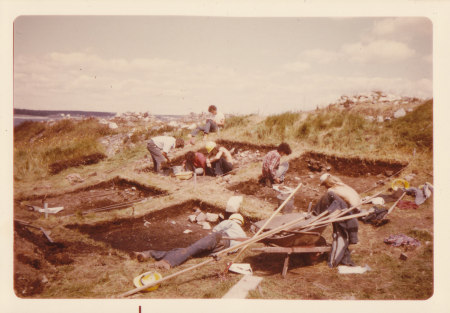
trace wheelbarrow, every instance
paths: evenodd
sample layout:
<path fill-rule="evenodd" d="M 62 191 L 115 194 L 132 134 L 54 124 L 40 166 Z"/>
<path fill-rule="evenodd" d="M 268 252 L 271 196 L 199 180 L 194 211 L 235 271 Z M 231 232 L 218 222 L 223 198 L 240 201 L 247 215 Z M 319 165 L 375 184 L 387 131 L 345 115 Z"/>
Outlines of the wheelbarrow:
<path fill-rule="evenodd" d="M 282 276 L 285 277 L 288 267 L 290 255 L 296 253 L 308 253 L 313 254 L 331 252 L 331 247 L 326 242 L 326 241 L 321 235 L 327 225 L 314 228 L 307 231 L 300 231 L 298 228 L 309 223 L 308 214 L 303 212 L 298 213 L 293 213 L 276 216 L 263 230 L 268 231 L 298 218 L 305 217 L 305 220 L 298 223 L 288 229 L 261 240 L 261 242 L 268 246 L 260 248 L 253 248 L 252 251 L 257 251 L 265 253 L 277 253 L 286 254 L 286 255 L 282 272 Z M 254 231 L 258 231 L 264 224 L 266 220 L 262 220 L 253 224 L 251 230 Z"/>

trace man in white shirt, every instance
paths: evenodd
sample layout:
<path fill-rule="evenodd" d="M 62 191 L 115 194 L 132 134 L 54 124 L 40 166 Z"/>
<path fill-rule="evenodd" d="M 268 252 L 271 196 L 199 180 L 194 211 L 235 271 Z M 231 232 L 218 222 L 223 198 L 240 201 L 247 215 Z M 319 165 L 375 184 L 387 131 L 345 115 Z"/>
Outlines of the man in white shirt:
<path fill-rule="evenodd" d="M 179 138 L 175 138 L 170 136 L 158 136 L 150 139 L 147 144 L 147 148 L 151 155 L 153 161 L 154 167 L 154 171 L 158 173 L 162 173 L 161 164 L 166 160 L 170 165 L 170 160 L 168 156 L 169 151 L 175 148 L 184 147 L 184 140 Z"/>
<path fill-rule="evenodd" d="M 134 256 L 141 262 L 152 257 L 158 261 L 154 263 L 154 267 L 169 269 L 183 263 L 191 257 L 208 252 L 214 253 L 227 248 L 237 245 L 239 241 L 230 239 L 242 239 L 247 237 L 242 227 L 244 223 L 244 219 L 242 215 L 238 213 L 235 213 L 230 216 L 228 220 L 224 220 L 213 228 L 212 233 L 198 240 L 186 248 L 176 248 L 169 251 L 164 251 L 150 250 L 139 252 L 134 252 Z"/>
<path fill-rule="evenodd" d="M 204 126 L 200 126 L 193 130 L 193 132 L 188 136 L 193 137 L 195 137 L 198 133 L 199 131 L 203 131 L 205 136 L 205 137 L 211 132 L 217 132 L 219 128 L 219 127 L 223 127 L 225 122 L 225 117 L 223 113 L 218 111 L 216 106 L 212 105 L 208 107 L 208 112 L 210 112 L 212 116 L 206 120 L 206 124 Z"/>

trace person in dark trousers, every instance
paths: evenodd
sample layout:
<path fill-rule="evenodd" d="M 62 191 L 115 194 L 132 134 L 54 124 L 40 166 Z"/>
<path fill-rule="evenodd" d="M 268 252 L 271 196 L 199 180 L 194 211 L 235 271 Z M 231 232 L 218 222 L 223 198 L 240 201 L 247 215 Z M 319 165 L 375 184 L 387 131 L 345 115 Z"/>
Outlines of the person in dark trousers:
<path fill-rule="evenodd" d="M 204 134 L 204 138 L 206 138 L 209 133 L 212 132 L 217 132 L 219 128 L 219 127 L 223 127 L 225 122 L 225 118 L 224 114 L 218 111 L 216 106 L 213 105 L 209 106 L 208 111 L 211 115 L 211 117 L 207 119 L 205 125 L 197 127 L 197 128 L 193 130 L 191 134 L 189 134 L 189 137 L 195 137 L 201 130 Z M 193 140 L 191 140 L 191 143 L 193 143 Z"/>
<path fill-rule="evenodd" d="M 215 176 L 221 176 L 233 170 L 234 160 L 230 151 L 223 146 L 219 146 L 214 142 L 207 142 L 205 146 L 208 153 L 207 160 L 207 167 L 211 173 Z"/>
<path fill-rule="evenodd" d="M 162 173 L 161 164 L 166 161 L 170 165 L 170 160 L 168 154 L 171 149 L 184 147 L 184 140 L 180 138 L 176 138 L 169 136 L 158 136 L 150 139 L 147 144 L 147 148 L 151 155 L 153 161 L 154 167 L 154 171 L 158 173 Z"/>
<path fill-rule="evenodd" d="M 361 204 L 361 199 L 358 193 L 351 187 L 342 182 L 342 180 L 327 173 L 320 176 L 320 185 L 324 185 L 327 189 L 327 193 L 321 197 L 312 210 L 314 215 L 318 215 L 325 211 L 333 212 L 337 210 L 344 210 L 351 207 L 355 207 Z M 358 222 L 356 218 L 332 223 L 333 227 L 333 236 L 332 249 L 330 253 L 328 263 L 329 267 L 334 267 L 340 264 L 354 266 L 354 264 L 350 256 L 349 245 L 358 243 Z M 345 215 L 355 214 L 359 210 L 356 208 Z"/>
<path fill-rule="evenodd" d="M 284 162 L 280 164 L 281 157 L 283 156 L 290 155 L 292 151 L 289 144 L 283 142 L 276 149 L 269 152 L 264 156 L 262 164 L 262 175 L 261 182 L 267 186 L 271 188 L 274 183 L 278 184 L 283 182 L 286 173 L 289 167 L 288 162 Z"/>
<path fill-rule="evenodd" d="M 169 251 L 149 250 L 138 252 L 133 252 L 132 256 L 137 258 L 140 263 L 150 258 L 157 260 L 153 265 L 156 268 L 170 269 L 183 263 L 190 258 L 207 252 L 214 253 L 236 245 L 240 242 L 232 239 L 242 239 L 247 237 L 242 227 L 244 224 L 244 219 L 242 215 L 238 213 L 233 213 L 228 219 L 221 222 L 213 228 L 212 233 L 198 240 L 186 248 L 176 248 Z"/>

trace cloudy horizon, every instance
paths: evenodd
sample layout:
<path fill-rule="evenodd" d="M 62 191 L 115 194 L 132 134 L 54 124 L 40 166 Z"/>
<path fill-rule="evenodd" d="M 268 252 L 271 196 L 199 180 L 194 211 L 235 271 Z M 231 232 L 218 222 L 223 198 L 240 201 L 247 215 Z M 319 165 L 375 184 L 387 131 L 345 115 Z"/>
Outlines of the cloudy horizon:
<path fill-rule="evenodd" d="M 429 99 L 433 96 L 432 79 L 432 23 L 426 18 L 259 18 L 164 16 L 22 16 L 14 22 L 14 107 L 24 109 L 105 111 L 116 112 L 133 111 L 160 114 L 184 114 L 204 111 L 212 103 L 226 113 L 247 113 L 272 114 L 287 111 L 309 110 L 336 101 L 341 95 L 350 95 L 379 90 L 391 94 Z"/>

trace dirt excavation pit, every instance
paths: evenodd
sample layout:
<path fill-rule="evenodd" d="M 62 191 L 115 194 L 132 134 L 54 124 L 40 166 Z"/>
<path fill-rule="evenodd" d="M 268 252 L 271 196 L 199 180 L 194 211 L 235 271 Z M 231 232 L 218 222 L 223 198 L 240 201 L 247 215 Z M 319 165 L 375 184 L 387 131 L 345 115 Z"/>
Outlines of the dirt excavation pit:
<path fill-rule="evenodd" d="M 14 225 L 14 289 L 18 297 L 31 297 L 39 294 L 43 292 L 46 284 L 49 280 L 58 277 L 58 272 L 57 267 L 73 264 L 75 258 L 81 255 L 88 255 L 93 253 L 107 256 L 108 252 L 103 248 L 76 241 L 66 241 L 62 242 L 52 239 L 54 242 L 49 241 L 40 230 L 15 222 Z"/>
<path fill-rule="evenodd" d="M 75 229 L 90 236 L 94 240 L 103 242 L 108 244 L 113 248 L 127 252 L 136 251 L 141 251 L 150 249 L 157 250 L 169 250 L 175 248 L 186 247 L 201 238 L 210 233 L 212 228 L 226 217 L 223 209 L 199 200 L 190 200 L 148 214 L 138 218 L 119 219 L 114 221 L 98 223 L 93 225 L 83 224 L 74 224 L 65 226 L 71 229 Z M 216 222 L 209 222 L 211 229 L 205 229 L 201 223 L 196 221 L 190 222 L 190 215 L 198 216 L 199 214 L 203 214 L 213 218 L 215 213 L 219 216 Z"/>
<path fill-rule="evenodd" d="M 270 151 L 276 149 L 276 146 L 264 145 L 257 145 L 249 143 L 225 140 L 218 140 L 215 142 L 219 145 L 224 146 L 228 150 L 232 152 L 233 158 L 236 160 L 234 168 L 241 168 L 247 166 L 247 164 L 255 162 L 261 162 L 265 154 Z M 149 172 L 153 171 L 153 164 L 150 156 L 148 159 L 138 162 L 135 171 L 140 173 L 143 172 Z M 185 158 L 185 154 L 184 154 L 171 159 L 171 166 L 181 166 Z M 168 165 L 163 165 L 163 169 L 165 170 L 167 175 L 172 175 L 171 171 Z M 201 149 L 194 151 L 202 153 L 206 156 L 207 152 L 205 148 L 201 148 Z"/>
<path fill-rule="evenodd" d="M 59 216 L 64 216 L 74 214 L 85 214 L 91 212 L 99 212 L 117 209 L 123 209 L 146 198 L 159 196 L 167 193 L 165 191 L 152 187 L 142 185 L 138 183 L 117 177 L 113 179 L 91 186 L 79 189 L 69 193 L 48 195 L 47 197 L 41 196 L 15 200 L 15 216 L 19 218 L 34 219 L 44 214 L 34 210 L 32 206 L 43 208 L 43 202 L 48 203 L 48 208 L 63 207 L 64 209 L 55 214 Z"/>
<path fill-rule="evenodd" d="M 310 202 L 314 205 L 317 201 L 326 191 L 325 187 L 319 185 L 319 179 L 322 174 L 327 173 L 338 176 L 347 184 L 354 188 L 359 193 L 363 193 L 381 184 L 388 182 L 387 178 L 393 176 L 406 166 L 406 164 L 395 162 L 363 160 L 358 158 L 343 158 L 317 153 L 309 152 L 304 154 L 300 157 L 289 162 L 289 168 L 283 185 L 294 189 L 301 181 L 303 185 L 294 197 L 294 202 L 295 210 L 302 211 L 306 211 Z M 228 189 L 235 192 L 256 197 L 264 200 L 268 202 L 275 208 L 282 202 L 276 198 L 280 193 L 272 188 L 266 187 L 259 183 L 256 178 L 230 186 Z"/>

